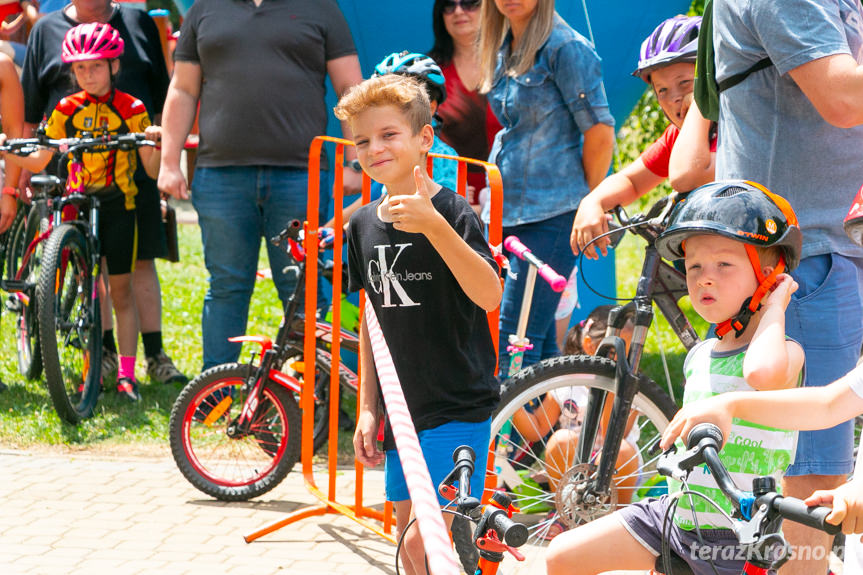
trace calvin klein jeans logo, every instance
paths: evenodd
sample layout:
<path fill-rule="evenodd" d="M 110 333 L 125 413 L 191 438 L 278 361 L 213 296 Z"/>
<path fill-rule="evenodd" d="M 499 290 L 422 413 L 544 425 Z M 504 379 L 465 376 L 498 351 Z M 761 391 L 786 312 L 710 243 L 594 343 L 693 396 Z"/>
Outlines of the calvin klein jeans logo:
<path fill-rule="evenodd" d="M 413 244 L 407 243 L 393 246 L 385 245 L 375 245 L 378 255 L 377 260 L 371 260 L 368 265 L 368 280 L 375 293 L 383 295 L 383 307 L 407 307 L 420 305 L 409 297 L 401 282 L 424 280 L 432 280 L 431 273 L 427 272 L 410 272 L 406 271 L 396 272 L 392 269 L 406 248 Z M 391 261 L 387 262 L 387 249 L 398 249 Z M 398 303 L 393 303 L 393 293 L 398 299 Z"/>

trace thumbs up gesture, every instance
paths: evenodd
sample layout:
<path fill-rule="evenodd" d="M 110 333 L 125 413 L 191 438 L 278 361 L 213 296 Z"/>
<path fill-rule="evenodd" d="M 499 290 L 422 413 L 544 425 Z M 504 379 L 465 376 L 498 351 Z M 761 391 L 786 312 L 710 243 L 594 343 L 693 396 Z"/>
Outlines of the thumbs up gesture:
<path fill-rule="evenodd" d="M 423 233 L 428 231 L 441 217 L 435 209 L 430 199 L 434 194 L 432 190 L 433 183 L 430 183 L 419 166 L 415 166 L 413 173 L 416 189 L 415 194 L 391 196 L 389 200 L 389 211 L 394 227 L 399 230 L 411 233 Z"/>

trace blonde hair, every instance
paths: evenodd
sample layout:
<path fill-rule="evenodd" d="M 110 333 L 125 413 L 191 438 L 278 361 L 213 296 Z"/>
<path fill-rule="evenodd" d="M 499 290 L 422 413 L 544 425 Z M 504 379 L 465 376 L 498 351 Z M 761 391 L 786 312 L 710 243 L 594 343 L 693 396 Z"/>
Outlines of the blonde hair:
<path fill-rule="evenodd" d="M 548 38 L 552 30 L 556 13 L 554 7 L 554 0 L 538 0 L 534 13 L 519 43 L 518 49 L 508 55 L 505 65 L 506 75 L 517 76 L 524 74 L 534 65 L 536 53 Z M 481 78 L 479 91 L 486 94 L 491 89 L 497 62 L 497 55 L 510 29 L 509 21 L 498 9 L 494 0 L 484 0 L 481 8 L 479 43 Z"/>
<path fill-rule="evenodd" d="M 334 110 L 335 116 L 340 120 L 350 122 L 358 115 L 370 108 L 391 105 L 395 106 L 403 113 L 411 127 L 414 135 L 418 134 L 425 125 L 430 125 L 432 121 L 430 100 L 425 87 L 414 78 L 395 74 L 387 74 L 382 76 L 370 78 L 351 88 L 342 96 Z"/>

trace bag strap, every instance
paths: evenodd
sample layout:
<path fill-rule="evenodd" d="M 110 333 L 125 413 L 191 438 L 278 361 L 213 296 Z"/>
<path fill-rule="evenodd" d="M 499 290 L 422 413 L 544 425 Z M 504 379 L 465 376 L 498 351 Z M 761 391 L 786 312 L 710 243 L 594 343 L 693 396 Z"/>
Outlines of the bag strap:
<path fill-rule="evenodd" d="M 750 75 L 763 69 L 770 67 L 773 63 L 769 57 L 766 57 L 759 61 L 748 69 L 743 72 L 734 75 L 726 79 L 721 82 L 717 82 L 719 92 L 724 91 L 742 82 Z"/>

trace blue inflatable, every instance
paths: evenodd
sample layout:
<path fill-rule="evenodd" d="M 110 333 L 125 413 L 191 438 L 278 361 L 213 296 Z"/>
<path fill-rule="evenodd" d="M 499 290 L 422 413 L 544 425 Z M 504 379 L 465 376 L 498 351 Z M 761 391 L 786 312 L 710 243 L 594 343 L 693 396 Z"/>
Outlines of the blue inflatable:
<path fill-rule="evenodd" d="M 617 126 L 621 126 L 644 91 L 646 84 L 630 75 L 636 65 L 641 42 L 663 19 L 688 11 L 690 0 L 663 0 L 648 2 L 641 0 L 557 0 L 556 5 L 557 12 L 579 32 L 593 41 L 603 61 L 603 71 L 609 104 Z M 432 24 L 432 0 L 337 0 L 351 28 L 365 78 L 369 76 L 377 63 L 390 53 L 405 50 L 425 53 L 433 45 Z M 584 261 L 584 272 L 591 287 L 601 293 L 612 297 L 616 294 L 613 256 L 596 261 Z M 611 301 L 595 294 L 579 281 L 578 290 L 579 307 L 573 311 L 572 322 L 585 318 L 594 307 Z M 332 115 L 327 132 L 335 136 L 340 135 L 340 128 Z M 192 0 L 174 0 L 182 14 L 191 6 Z M 336 103 L 333 91 L 329 87 L 327 101 L 330 108 Z"/>

